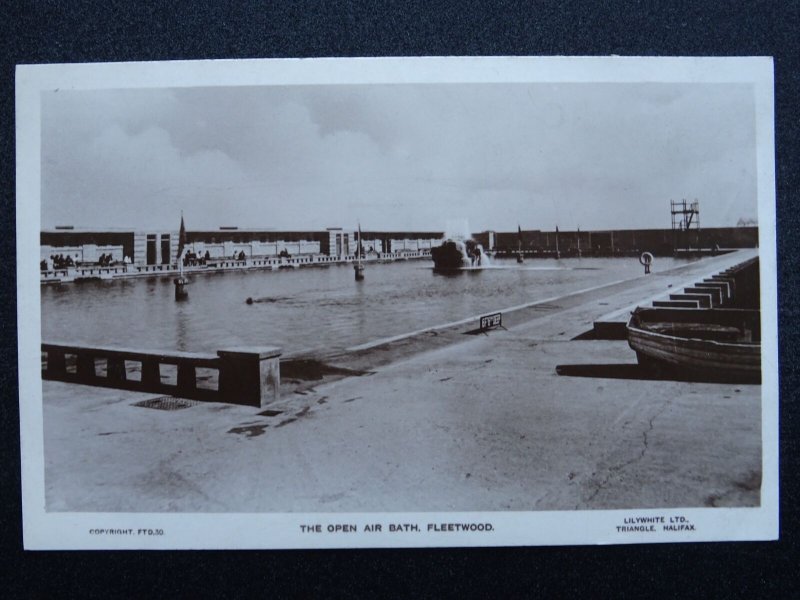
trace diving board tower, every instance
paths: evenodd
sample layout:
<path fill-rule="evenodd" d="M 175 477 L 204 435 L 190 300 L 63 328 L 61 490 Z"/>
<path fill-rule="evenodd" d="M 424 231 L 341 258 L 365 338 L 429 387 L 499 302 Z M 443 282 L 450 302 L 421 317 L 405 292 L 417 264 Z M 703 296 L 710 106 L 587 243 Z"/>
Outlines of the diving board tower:
<path fill-rule="evenodd" d="M 693 244 L 695 248 L 699 249 L 700 242 L 699 237 L 700 228 L 699 207 L 699 202 L 696 198 L 692 203 L 684 199 L 679 201 L 670 200 L 671 206 L 672 229 L 673 233 L 673 249 L 676 254 L 681 250 L 689 251 Z"/>

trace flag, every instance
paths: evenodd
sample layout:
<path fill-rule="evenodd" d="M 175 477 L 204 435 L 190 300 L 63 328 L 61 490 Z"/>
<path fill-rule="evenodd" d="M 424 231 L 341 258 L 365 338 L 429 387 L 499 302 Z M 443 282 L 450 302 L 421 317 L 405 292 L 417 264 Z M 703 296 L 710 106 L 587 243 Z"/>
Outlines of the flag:
<path fill-rule="evenodd" d="M 183 251 L 186 245 L 187 239 L 185 226 L 183 216 L 181 213 L 181 220 L 179 232 L 179 241 L 178 246 L 177 257 L 178 261 L 180 261 Z"/>

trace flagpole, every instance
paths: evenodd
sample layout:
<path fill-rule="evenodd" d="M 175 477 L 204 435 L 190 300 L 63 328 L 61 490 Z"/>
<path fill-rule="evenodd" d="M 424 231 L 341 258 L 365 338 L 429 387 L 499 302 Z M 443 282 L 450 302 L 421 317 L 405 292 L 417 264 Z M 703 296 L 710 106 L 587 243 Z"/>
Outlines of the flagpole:
<path fill-rule="evenodd" d="M 179 231 L 179 240 L 177 262 L 178 260 L 179 274 L 182 279 L 184 273 L 182 256 L 184 251 L 185 241 L 185 230 L 183 212 L 181 209 L 181 225 Z"/>
<path fill-rule="evenodd" d="M 185 289 L 186 282 L 184 275 L 183 261 L 182 256 L 185 250 L 186 242 L 186 230 L 183 215 L 183 211 L 181 211 L 181 222 L 179 232 L 178 254 L 177 258 L 179 273 L 179 277 L 174 280 L 175 290 L 175 300 L 178 301 L 188 299 L 188 293 Z"/>

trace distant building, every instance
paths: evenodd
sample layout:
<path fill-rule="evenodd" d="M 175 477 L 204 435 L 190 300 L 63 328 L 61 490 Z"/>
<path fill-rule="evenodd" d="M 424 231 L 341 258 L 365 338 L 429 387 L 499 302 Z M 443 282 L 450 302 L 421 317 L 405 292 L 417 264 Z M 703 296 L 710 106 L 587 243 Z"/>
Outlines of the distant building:
<path fill-rule="evenodd" d="M 207 256 L 212 259 L 230 258 L 242 254 L 246 257 L 273 257 L 287 253 L 293 256 L 319 254 L 338 257 L 353 256 L 357 250 L 357 231 L 338 228 L 329 228 L 323 231 L 282 231 L 259 229 L 241 229 L 237 227 L 222 227 L 215 230 L 190 230 L 186 232 L 187 250 L 201 257 Z M 177 263 L 179 236 L 177 230 L 112 230 L 61 228 L 42 231 L 40 237 L 40 261 L 50 261 L 52 256 L 69 256 L 77 263 L 96 263 L 102 254 L 111 255 L 114 262 L 122 262 L 127 256 L 134 265 L 168 265 Z M 362 231 L 362 246 L 365 252 L 385 253 L 428 249 L 441 243 L 442 232 L 390 232 Z"/>
<path fill-rule="evenodd" d="M 248 258 L 259 257 L 322 255 L 334 257 L 354 257 L 357 251 L 357 231 L 333 227 L 325 230 L 291 231 L 222 227 L 215 230 L 187 230 L 187 250 L 202 258 L 223 259 L 243 255 Z M 557 231 L 526 230 L 506 232 L 486 231 L 472 235 L 487 251 L 516 252 L 521 245 L 522 252 L 545 255 L 558 249 L 562 256 L 610 256 L 648 251 L 658 255 L 671 255 L 676 249 L 674 233 L 671 229 L 630 229 L 597 231 Z M 40 242 L 40 260 L 52 266 L 52 256 L 70 257 L 75 264 L 94 264 L 104 255 L 119 264 L 127 258 L 136 266 L 176 265 L 179 239 L 178 230 L 114 230 L 61 228 L 41 231 Z M 362 230 L 362 246 L 365 252 L 381 253 L 397 253 L 429 250 L 443 242 L 444 233 L 433 231 L 384 231 Z M 723 228 L 705 228 L 696 232 L 691 246 L 703 248 L 729 248 L 758 247 L 758 229 L 755 225 Z"/>

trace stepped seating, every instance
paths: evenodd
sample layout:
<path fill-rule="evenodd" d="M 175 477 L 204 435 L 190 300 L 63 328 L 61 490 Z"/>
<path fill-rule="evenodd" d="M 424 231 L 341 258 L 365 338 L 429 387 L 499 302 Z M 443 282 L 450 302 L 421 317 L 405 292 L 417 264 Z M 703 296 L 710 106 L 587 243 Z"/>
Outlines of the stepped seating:
<path fill-rule="evenodd" d="M 633 310 L 637 307 L 649 304 L 656 308 L 707 309 L 716 308 L 753 308 L 758 306 L 758 256 L 712 275 L 707 275 L 692 283 L 686 282 L 673 291 L 663 293 L 637 304 L 605 314 L 594 321 L 591 333 L 592 339 L 620 340 L 627 338 L 627 323 Z"/>
<path fill-rule="evenodd" d="M 757 262 L 759 258 L 755 257 L 697 282 L 693 285 L 684 288 L 683 293 L 670 294 L 668 299 L 652 301 L 653 306 L 659 308 L 714 308 L 730 306 L 736 299 L 737 280 Z"/>

